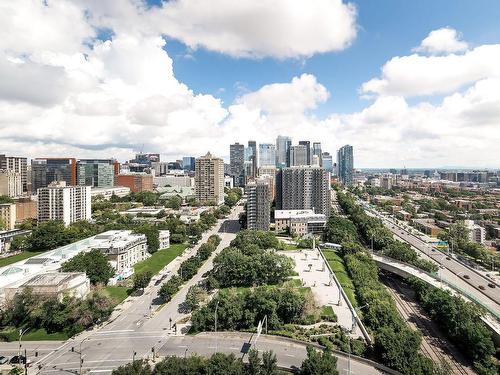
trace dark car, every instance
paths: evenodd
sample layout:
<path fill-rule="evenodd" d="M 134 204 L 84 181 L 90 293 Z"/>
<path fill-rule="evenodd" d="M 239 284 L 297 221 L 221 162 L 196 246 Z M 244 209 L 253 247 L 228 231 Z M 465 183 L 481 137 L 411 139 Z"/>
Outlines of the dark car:
<path fill-rule="evenodd" d="M 479 285 L 478 288 L 481 290 L 485 290 L 485 287 L 483 285 Z"/>
<path fill-rule="evenodd" d="M 9 362 L 11 364 L 24 364 L 26 361 L 26 357 L 22 355 L 20 356 L 16 355 L 11 358 Z M 28 358 L 27 364 L 31 363 L 31 362 Z"/>
<path fill-rule="evenodd" d="M 462 278 L 466 279 L 470 279 L 470 276 L 466 274 L 462 276 L 464 277 Z"/>
<path fill-rule="evenodd" d="M 493 288 L 495 288 L 497 286 L 493 283 L 488 283 L 488 287 Z"/>

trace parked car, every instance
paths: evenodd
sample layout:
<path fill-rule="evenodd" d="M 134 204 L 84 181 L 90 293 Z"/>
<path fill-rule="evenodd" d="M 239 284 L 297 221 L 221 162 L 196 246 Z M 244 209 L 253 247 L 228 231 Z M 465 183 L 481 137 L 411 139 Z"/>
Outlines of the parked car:
<path fill-rule="evenodd" d="M 488 283 L 488 287 L 493 288 L 495 288 L 497 286 L 493 283 Z"/>
<path fill-rule="evenodd" d="M 470 279 L 470 276 L 466 274 L 462 276 L 464 277 L 462 278 L 466 279 Z"/>
<path fill-rule="evenodd" d="M 0 364 L 4 364 L 8 362 L 9 360 L 8 358 L 4 356 L 0 356 Z"/>
<path fill-rule="evenodd" d="M 485 290 L 485 287 L 483 285 L 479 285 L 478 288 L 481 290 Z"/>

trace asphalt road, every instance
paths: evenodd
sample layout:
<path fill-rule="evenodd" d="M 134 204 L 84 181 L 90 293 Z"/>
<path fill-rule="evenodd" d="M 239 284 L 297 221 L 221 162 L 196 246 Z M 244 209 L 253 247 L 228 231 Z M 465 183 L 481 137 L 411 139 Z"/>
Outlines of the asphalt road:
<path fill-rule="evenodd" d="M 75 357 L 79 366 L 80 354 L 80 346 L 85 367 L 98 368 L 126 363 L 132 359 L 134 351 L 138 357 L 146 356 L 165 344 L 171 336 L 175 335 L 174 324 L 186 316 L 182 309 L 182 304 L 190 286 L 194 285 L 200 281 L 204 273 L 211 269 L 213 259 L 223 248 L 227 247 L 239 229 L 238 217 L 242 210 L 242 206 L 236 206 L 226 220 L 220 220 L 214 228 L 204 233 L 199 245 L 190 250 L 170 263 L 166 268 L 170 271 L 164 281 L 155 286 L 154 280 L 145 290 L 143 295 L 131 298 L 125 303 L 120 311 L 114 313 L 112 319 L 106 324 L 89 332 L 85 332 L 67 341 L 57 350 L 49 353 L 45 356 L 39 353 L 41 358 L 37 363 L 43 366 L 41 373 L 57 370 L 59 372 L 73 369 Z M 200 245 L 205 242 L 213 234 L 218 234 L 222 240 L 216 250 L 192 279 L 188 281 L 169 303 L 162 306 L 157 294 L 162 284 L 177 272 L 182 261 L 195 254 Z M 172 318 L 172 329 L 170 322 Z"/>
<path fill-rule="evenodd" d="M 492 281 L 478 274 L 462 264 L 452 257 L 432 247 L 424 241 L 399 226 L 394 222 L 370 208 L 370 213 L 375 215 L 381 219 L 386 226 L 395 235 L 411 245 L 421 253 L 433 260 L 441 266 L 439 272 L 442 278 L 454 284 L 476 298 L 479 301 L 489 307 L 500 315 L 500 287 L 491 288 L 487 285 Z M 484 290 L 480 290 L 479 286 L 483 286 Z M 463 278 L 466 274 L 469 278 Z"/>
<path fill-rule="evenodd" d="M 155 362 L 166 356 L 188 356 L 192 355 L 209 356 L 216 352 L 231 353 L 245 361 L 250 348 L 257 349 L 260 353 L 271 350 L 276 354 L 279 367 L 298 368 L 306 357 L 306 345 L 279 337 L 262 335 L 256 340 L 256 336 L 248 333 L 205 333 L 194 336 L 165 336 L 158 332 L 125 332 L 109 334 L 103 332 L 95 334 L 84 344 L 82 352 L 83 362 L 82 369 L 91 373 L 109 373 L 115 368 L 139 358 L 152 360 L 153 354 L 149 346 L 156 341 L 162 341 L 155 351 Z M 55 357 L 50 364 L 39 370 L 33 365 L 30 370 L 31 373 L 46 374 L 79 374 L 80 355 L 78 346 L 73 353 L 71 347 L 65 346 L 64 349 L 59 349 L 60 355 Z M 351 373 L 371 375 L 383 373 L 370 364 L 360 361 L 353 357 L 351 361 Z M 29 357 L 36 350 L 42 353 L 57 348 L 57 343 L 45 342 L 41 343 L 25 343 Z M 348 355 L 336 355 L 338 361 L 336 366 L 341 374 L 347 374 L 349 365 Z M 2 354 L 9 356 L 17 354 L 17 343 L 9 343 L 2 346 Z M 116 345 L 117 342 L 125 342 L 129 345 Z"/>

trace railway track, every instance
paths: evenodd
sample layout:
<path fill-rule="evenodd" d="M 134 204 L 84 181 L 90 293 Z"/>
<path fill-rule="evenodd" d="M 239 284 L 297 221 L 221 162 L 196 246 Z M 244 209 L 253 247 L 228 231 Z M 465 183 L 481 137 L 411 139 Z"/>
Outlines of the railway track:
<path fill-rule="evenodd" d="M 440 335 L 436 334 L 435 328 L 425 319 L 422 317 L 421 312 L 417 310 L 415 306 L 400 296 L 405 293 L 400 285 L 390 278 L 386 278 L 384 282 L 389 286 L 389 290 L 395 299 L 398 309 L 405 319 L 418 330 L 422 332 L 422 342 L 421 349 L 423 353 L 437 363 L 447 363 L 450 369 L 452 374 L 465 375 L 475 375 L 476 373 L 456 360 L 453 354 L 455 351 L 446 340 L 438 339 Z M 434 338 L 439 341 L 439 347 L 430 339 Z M 441 349 L 446 349 L 447 353 Z"/>

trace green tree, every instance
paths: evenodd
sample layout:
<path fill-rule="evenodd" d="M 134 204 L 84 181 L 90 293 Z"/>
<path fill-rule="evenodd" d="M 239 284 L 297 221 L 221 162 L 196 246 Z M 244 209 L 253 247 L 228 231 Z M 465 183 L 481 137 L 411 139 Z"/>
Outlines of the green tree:
<path fill-rule="evenodd" d="M 178 195 L 170 197 L 167 201 L 166 199 L 165 206 L 166 208 L 170 208 L 175 210 L 179 210 L 181 206 L 182 202 L 182 200 Z"/>
<path fill-rule="evenodd" d="M 261 359 L 260 359 L 258 351 L 254 349 L 251 349 L 248 354 L 248 359 L 247 372 L 246 370 L 247 375 L 260 375 L 261 373 Z"/>
<path fill-rule="evenodd" d="M 198 286 L 195 285 L 190 287 L 187 293 L 185 303 L 186 307 L 191 311 L 197 309 L 202 302 L 207 298 L 207 294 L 205 290 L 202 288 Z"/>
<path fill-rule="evenodd" d="M 13 199 L 6 195 L 0 195 L 0 204 L 12 203 L 16 202 Z"/>
<path fill-rule="evenodd" d="M 261 374 L 264 375 L 275 375 L 279 374 L 276 355 L 271 351 L 265 351 L 262 356 L 262 369 Z"/>
<path fill-rule="evenodd" d="M 115 272 L 113 268 L 109 263 L 107 257 L 97 249 L 93 249 L 90 251 L 85 253 L 81 253 L 61 265 L 61 270 L 64 272 L 85 272 L 89 278 L 91 283 L 95 285 L 100 283 L 106 285 L 109 279 L 113 276 Z"/>
<path fill-rule="evenodd" d="M 136 290 L 142 289 L 146 288 L 149 284 L 153 275 L 152 271 L 147 270 L 139 273 L 135 273 L 133 277 L 133 289 Z"/>
<path fill-rule="evenodd" d="M 121 366 L 120 366 L 112 371 L 112 375 L 151 375 L 152 373 L 150 365 L 149 365 L 146 360 L 136 360 L 131 363 Z"/>
<path fill-rule="evenodd" d="M 159 240 L 159 231 L 157 227 L 153 225 L 149 224 L 142 224 L 134 229 L 135 234 L 136 233 L 140 233 L 145 235 L 147 240 L 148 250 L 149 253 L 155 253 L 159 248 L 160 243 Z"/>
<path fill-rule="evenodd" d="M 307 346 L 307 358 L 303 362 L 299 374 L 302 375 L 338 375 L 337 366 L 337 360 L 332 354 L 329 348 L 322 352 L 317 351 L 316 349 L 311 346 Z"/>
<path fill-rule="evenodd" d="M 41 223 L 35 228 L 34 227 L 31 233 L 27 238 L 28 244 L 28 250 L 34 251 L 49 250 L 65 245 L 71 242 L 71 237 L 69 237 L 63 222 L 54 220 Z"/>

